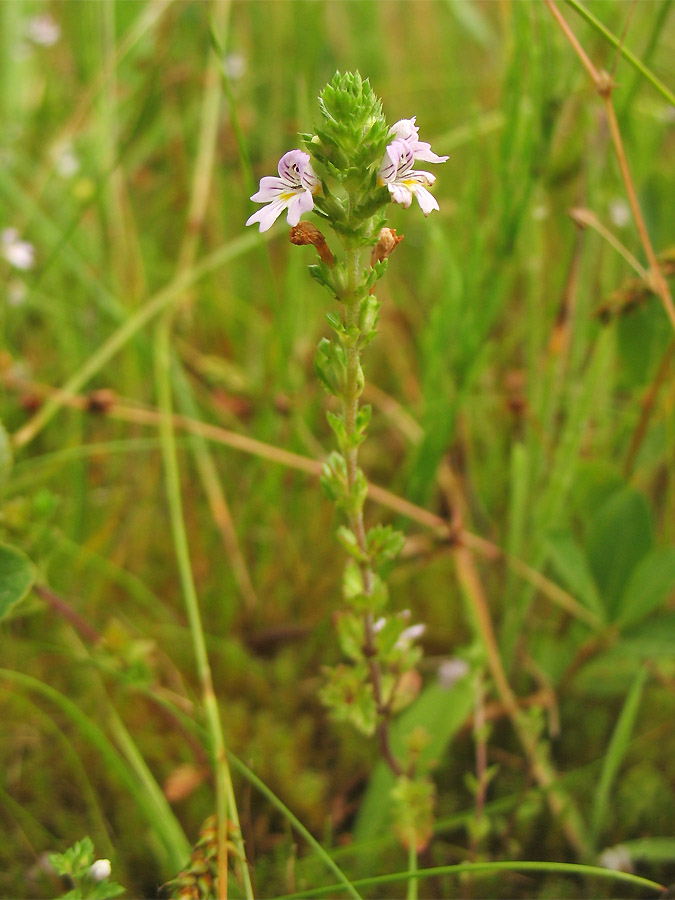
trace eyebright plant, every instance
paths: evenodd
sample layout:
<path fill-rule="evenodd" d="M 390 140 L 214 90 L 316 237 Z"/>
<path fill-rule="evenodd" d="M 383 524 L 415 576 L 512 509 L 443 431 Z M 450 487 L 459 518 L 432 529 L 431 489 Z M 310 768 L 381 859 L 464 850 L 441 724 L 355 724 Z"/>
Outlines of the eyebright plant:
<path fill-rule="evenodd" d="M 267 231 L 286 209 L 292 244 L 314 246 L 320 260 L 309 271 L 341 306 L 325 315 L 335 337 L 321 339 L 315 355 L 315 369 L 326 390 L 339 401 L 339 411 L 326 413 L 339 447 L 324 462 L 322 477 L 323 490 L 344 514 L 345 521 L 336 535 L 348 556 L 342 587 L 345 608 L 334 615 L 337 635 L 346 662 L 326 670 L 326 682 L 320 694 L 336 719 L 348 722 L 361 732 L 376 737 L 381 754 L 397 778 L 392 797 L 395 812 L 394 827 L 406 846 L 418 850 L 425 846 L 431 833 L 434 794 L 431 782 L 415 773 L 415 754 L 399 759 L 392 750 L 389 734 L 392 717 L 415 698 L 421 681 L 416 668 L 422 653 L 416 642 L 424 627 L 410 623 L 410 612 L 391 613 L 385 575 L 404 544 L 403 534 L 379 523 L 366 529 L 363 509 L 369 486 L 358 464 L 358 450 L 366 435 L 372 408 L 359 402 L 365 384 L 360 354 L 375 337 L 380 305 L 374 287 L 386 270 L 388 258 L 403 238 L 386 225 L 385 209 L 391 201 L 408 209 L 415 197 L 425 217 L 440 207 L 430 191 L 436 175 L 413 167 L 417 161 L 439 164 L 448 159 L 433 152 L 429 144 L 420 140 L 415 117 L 387 125 L 380 101 L 359 73 L 336 74 L 319 96 L 321 118 L 313 133 L 300 135 L 304 149 L 293 149 L 281 156 L 277 176 L 264 177 L 251 200 L 265 205 L 249 218 L 246 225 L 257 223 L 261 232 Z M 333 231 L 336 253 L 319 227 L 300 218 L 310 212 Z"/>
<path fill-rule="evenodd" d="M 111 873 L 111 862 L 106 859 L 95 859 L 93 842 L 87 835 L 63 853 L 50 854 L 48 858 L 52 869 L 69 884 L 69 890 L 61 896 L 61 900 L 106 900 L 120 896 L 124 891 L 123 886 L 108 880 Z"/>

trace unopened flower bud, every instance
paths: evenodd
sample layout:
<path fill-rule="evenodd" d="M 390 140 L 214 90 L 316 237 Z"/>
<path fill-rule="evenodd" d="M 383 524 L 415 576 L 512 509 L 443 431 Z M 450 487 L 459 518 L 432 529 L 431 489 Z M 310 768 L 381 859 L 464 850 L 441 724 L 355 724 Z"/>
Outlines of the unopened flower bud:
<path fill-rule="evenodd" d="M 111 862 L 107 859 L 98 859 L 93 863 L 89 869 L 89 874 L 95 882 L 102 882 L 110 876 L 111 872 Z"/>
<path fill-rule="evenodd" d="M 333 254 L 328 246 L 326 239 L 321 230 L 311 223 L 303 221 L 290 228 L 290 242 L 296 245 L 314 245 L 319 256 L 324 263 L 332 268 L 336 262 Z"/>

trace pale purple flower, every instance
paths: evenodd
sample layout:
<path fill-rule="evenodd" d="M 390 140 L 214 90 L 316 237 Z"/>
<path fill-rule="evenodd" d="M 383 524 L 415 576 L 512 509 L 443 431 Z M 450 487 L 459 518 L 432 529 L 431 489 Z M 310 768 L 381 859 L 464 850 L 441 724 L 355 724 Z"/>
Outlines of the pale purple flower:
<path fill-rule="evenodd" d="M 58 24 L 51 15 L 47 14 L 37 15 L 29 20 L 26 31 L 28 39 L 37 45 L 46 46 L 52 46 L 58 41 L 61 35 L 61 30 Z"/>
<path fill-rule="evenodd" d="M 297 225 L 302 215 L 312 209 L 314 204 L 313 197 L 321 187 L 320 182 L 312 168 L 309 154 L 298 149 L 287 152 L 280 160 L 278 166 L 279 177 L 273 176 L 266 176 L 261 179 L 259 189 L 250 199 L 258 203 L 268 204 L 256 212 L 247 220 L 246 225 L 258 223 L 260 232 L 268 230 L 284 210 L 288 210 L 287 220 L 289 225 L 293 226 Z"/>
<path fill-rule="evenodd" d="M 412 643 L 420 638 L 426 632 L 426 625 L 420 623 L 408 627 L 402 631 L 394 647 L 399 650 L 406 650 Z"/>
<path fill-rule="evenodd" d="M 16 228 L 5 228 L 0 235 L 0 254 L 14 267 L 21 270 L 28 270 L 34 267 L 35 261 L 35 249 L 32 244 L 19 239 L 19 234 Z"/>
<path fill-rule="evenodd" d="M 413 153 L 414 159 L 435 163 L 441 163 L 448 160 L 449 156 L 440 156 L 430 150 L 430 143 L 418 141 L 419 127 L 415 125 L 416 115 L 410 119 L 401 119 L 392 126 L 390 133 L 396 140 L 402 140 L 409 146 Z"/>
<path fill-rule="evenodd" d="M 404 140 L 397 139 L 387 146 L 385 156 L 378 174 L 379 183 L 387 186 L 393 201 L 400 204 L 405 208 L 410 206 L 414 195 L 426 217 L 434 210 L 440 210 L 437 201 L 427 189 L 435 183 L 435 177 L 432 173 L 420 170 L 412 171 L 415 159 L 414 151 L 410 143 Z"/>
<path fill-rule="evenodd" d="M 470 669 L 469 664 L 464 660 L 460 658 L 450 658 L 442 661 L 438 669 L 438 682 L 441 687 L 447 689 L 451 688 L 456 682 L 467 675 Z"/>

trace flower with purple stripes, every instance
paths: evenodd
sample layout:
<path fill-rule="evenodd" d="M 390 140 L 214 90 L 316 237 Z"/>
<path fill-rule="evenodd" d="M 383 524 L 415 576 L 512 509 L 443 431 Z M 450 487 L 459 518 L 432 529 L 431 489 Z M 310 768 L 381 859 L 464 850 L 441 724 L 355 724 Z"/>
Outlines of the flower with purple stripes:
<path fill-rule="evenodd" d="M 278 164 L 278 176 L 266 176 L 261 179 L 259 189 L 250 199 L 258 203 L 266 204 L 247 219 L 246 226 L 258 222 L 260 233 L 268 230 L 284 210 L 288 209 L 287 220 L 289 225 L 296 226 L 299 222 L 302 215 L 312 209 L 314 204 L 313 196 L 321 189 L 321 183 L 311 167 L 310 155 L 298 149 L 294 149 L 284 154 Z"/>
<path fill-rule="evenodd" d="M 413 167 L 415 159 L 414 152 L 410 143 L 404 140 L 397 139 L 387 146 L 385 156 L 378 174 L 379 183 L 387 186 L 393 202 L 401 204 L 405 208 L 410 207 L 414 195 L 426 217 L 434 210 L 440 210 L 437 201 L 427 189 L 435 183 L 435 175 L 429 172 L 421 170 L 414 171 Z"/>

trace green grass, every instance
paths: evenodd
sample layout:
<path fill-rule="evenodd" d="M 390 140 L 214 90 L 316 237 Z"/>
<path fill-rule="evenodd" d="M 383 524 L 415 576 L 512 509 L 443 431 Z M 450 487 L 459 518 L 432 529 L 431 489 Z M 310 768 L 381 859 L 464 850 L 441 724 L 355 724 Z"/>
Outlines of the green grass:
<path fill-rule="evenodd" d="M 0 683 L 0 895 L 57 897 L 61 887 L 38 863 L 89 834 L 131 897 L 156 897 L 216 804 L 209 766 L 215 717 L 208 732 L 183 592 L 194 581 L 255 894 L 270 898 L 322 890 L 405 897 L 408 855 L 387 832 L 376 747 L 331 722 L 317 699 L 322 665 L 339 659 L 330 616 L 339 605 L 343 555 L 334 537 L 337 516 L 297 457 L 319 460 L 333 447 L 312 359 L 330 305 L 306 271 L 312 252 L 289 244 L 283 219 L 265 237 L 244 228 L 257 182 L 317 119 L 316 95 L 335 71 L 357 68 L 370 79 L 390 122 L 416 114 L 423 138 L 451 159 L 436 172 L 440 214 L 390 207 L 390 224 L 406 236 L 381 283 L 381 331 L 364 359 L 375 414 L 360 460 L 371 481 L 445 518 L 460 497 L 464 526 L 553 581 L 591 614 L 573 617 L 500 557 L 473 557 L 512 691 L 538 700 L 514 730 L 487 672 L 488 700 L 495 715 L 487 739 L 491 777 L 482 832 L 473 813 L 474 740 L 464 711 L 474 707 L 466 684 L 434 705 L 437 664 L 460 653 L 486 674 L 485 640 L 453 551 L 419 523 L 369 501 L 366 520 L 397 523 L 414 540 L 391 576 L 393 604 L 428 625 L 422 674 L 431 691 L 407 713 L 410 723 L 447 716 L 434 741 L 439 827 L 417 871 L 419 897 L 632 897 L 647 889 L 560 865 L 535 871 L 530 862 L 598 864 L 602 851 L 620 844 L 635 848 L 635 873 L 660 884 L 673 883 L 675 809 L 675 515 L 672 330 L 656 295 L 605 319 L 595 313 L 605 302 L 622 305 L 635 272 L 595 229 L 577 230 L 567 210 L 588 207 L 646 267 L 597 95 L 544 4 L 458 0 L 159 2 L 0 2 L 0 230 L 14 226 L 36 249 L 36 267 L 24 274 L 0 259 L 0 420 L 14 442 L 11 472 L 0 449 L 4 485 L 0 540 L 27 553 L 45 583 L 102 637 L 96 643 L 34 591 L 0 623 L 3 673 Z M 559 7 L 598 68 L 616 69 L 615 104 L 638 196 L 656 253 L 672 252 L 675 198 L 672 131 L 675 33 L 671 3 L 586 2 Z M 176 413 L 268 444 L 265 458 L 220 442 L 217 434 L 159 427 L 170 403 Z M 113 390 L 127 418 L 77 406 L 52 391 Z M 535 778 L 529 746 L 548 765 L 566 811 L 553 812 Z M 26 39 L 31 18 L 46 11 L 61 28 L 53 47 Z M 185 790 L 167 802 L 161 789 L 183 772 Z M 77 172 L 64 170 L 65 149 L 76 155 Z M 575 828 L 585 836 L 582 852 L 569 837 Z M 624 53 L 616 52 L 629 16 Z"/>

